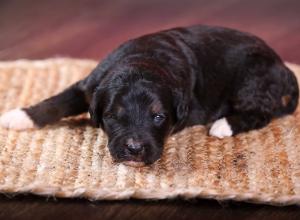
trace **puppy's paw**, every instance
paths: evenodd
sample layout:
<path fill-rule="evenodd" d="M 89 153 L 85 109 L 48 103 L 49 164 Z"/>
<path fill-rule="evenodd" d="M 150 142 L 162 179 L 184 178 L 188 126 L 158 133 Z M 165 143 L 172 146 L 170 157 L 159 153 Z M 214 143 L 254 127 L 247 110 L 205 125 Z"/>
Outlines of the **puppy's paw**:
<path fill-rule="evenodd" d="M 228 137 L 233 135 L 232 129 L 231 128 L 226 118 L 222 118 L 214 122 L 211 128 L 210 127 L 209 135 L 214 136 L 220 138 Z"/>
<path fill-rule="evenodd" d="M 0 125 L 3 127 L 16 130 L 21 130 L 30 129 L 35 127 L 34 123 L 31 119 L 27 114 L 26 112 L 21 109 L 14 109 L 3 114 L 0 118 Z"/>

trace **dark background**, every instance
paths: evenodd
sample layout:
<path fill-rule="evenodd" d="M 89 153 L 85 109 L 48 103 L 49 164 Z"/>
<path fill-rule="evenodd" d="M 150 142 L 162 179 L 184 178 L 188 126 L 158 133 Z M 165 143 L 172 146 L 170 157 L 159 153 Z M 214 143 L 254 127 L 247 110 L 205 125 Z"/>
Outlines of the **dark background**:
<path fill-rule="evenodd" d="M 147 0 L 100 0 L 96 1 L 84 0 L 0 0 L 0 59 L 5 60 L 21 58 L 37 59 L 58 56 L 67 56 L 74 57 L 100 59 L 125 40 L 144 34 L 172 27 L 196 24 L 210 24 L 230 27 L 253 33 L 261 37 L 281 55 L 285 60 L 300 63 L 300 0 Z"/>
<path fill-rule="evenodd" d="M 63 56 L 101 60 L 106 54 L 125 40 L 147 33 L 176 26 L 182 26 L 200 23 L 231 27 L 256 34 L 262 38 L 281 55 L 284 60 L 291 62 L 300 63 L 300 0 L 294 0 L 153 0 L 108 0 L 104 1 L 72 0 L 0 0 L 0 60 L 12 60 L 21 58 L 38 59 Z M 292 206 L 284 208 L 233 202 L 220 203 L 216 201 L 198 199 L 186 201 L 182 200 L 148 201 L 131 200 L 127 201 L 109 201 L 92 202 L 82 199 L 58 199 L 33 196 L 23 196 L 1 195 L 0 200 L 0 219 L 123 219 L 217 219 L 300 219 L 300 207 Z"/>

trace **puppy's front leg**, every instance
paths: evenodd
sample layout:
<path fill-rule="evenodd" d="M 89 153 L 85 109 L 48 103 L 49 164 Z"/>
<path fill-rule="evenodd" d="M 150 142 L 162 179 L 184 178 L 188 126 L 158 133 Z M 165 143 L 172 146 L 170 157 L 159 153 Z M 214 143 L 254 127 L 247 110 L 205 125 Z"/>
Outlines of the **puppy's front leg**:
<path fill-rule="evenodd" d="M 21 108 L 12 110 L 4 114 L 0 118 L 0 125 L 7 128 L 18 130 L 22 130 L 37 127 L 42 127 L 46 125 L 57 121 L 64 117 L 75 115 L 82 113 L 87 111 L 89 105 L 84 92 L 79 86 L 80 82 L 74 84 L 59 94 L 49 98 L 35 105 L 31 106 L 27 108 Z"/>

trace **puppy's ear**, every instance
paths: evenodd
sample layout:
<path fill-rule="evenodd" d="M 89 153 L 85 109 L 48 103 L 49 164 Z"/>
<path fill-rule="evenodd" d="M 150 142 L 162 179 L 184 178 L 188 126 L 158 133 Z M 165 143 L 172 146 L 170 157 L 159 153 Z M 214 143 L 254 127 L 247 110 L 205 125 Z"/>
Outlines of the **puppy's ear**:
<path fill-rule="evenodd" d="M 179 91 L 175 90 L 174 92 L 173 90 L 173 100 L 175 111 L 176 118 L 174 127 L 172 131 L 174 133 L 184 128 L 187 118 L 188 120 L 189 110 L 189 100 L 187 94 L 185 94 L 181 91 Z"/>
<path fill-rule="evenodd" d="M 96 88 L 95 92 L 94 92 L 90 103 L 89 112 L 92 122 L 95 127 L 99 127 L 102 126 L 102 116 L 103 106 L 104 100 L 105 90 L 100 88 Z"/>

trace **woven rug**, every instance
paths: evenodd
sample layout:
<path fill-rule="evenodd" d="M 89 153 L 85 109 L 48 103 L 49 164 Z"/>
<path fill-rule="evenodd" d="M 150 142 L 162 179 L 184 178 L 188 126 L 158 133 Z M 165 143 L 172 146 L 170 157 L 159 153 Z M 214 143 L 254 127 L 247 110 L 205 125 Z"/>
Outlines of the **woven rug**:
<path fill-rule="evenodd" d="M 222 140 L 208 136 L 204 126 L 196 126 L 185 130 L 169 138 L 166 144 L 162 158 L 154 164 L 148 167 L 136 168 L 114 163 L 106 146 L 106 137 L 102 131 L 91 126 L 86 115 L 67 119 L 39 130 L 17 132 L 0 128 L 0 192 L 5 193 L 31 193 L 49 196 L 64 197 L 84 197 L 92 200 L 137 198 L 142 199 L 160 199 L 177 197 L 192 198 L 213 198 L 219 200 L 231 199 L 235 200 L 278 205 L 300 204 L 300 108 L 295 114 L 274 120 L 268 127 Z M 96 61 L 57 58 L 40 61 L 30 61 L 22 60 L 10 62 L 0 62 L 0 114 L 13 108 L 30 105 L 59 92 L 67 86 L 87 75 L 96 64 Z M 300 76 L 300 66 L 289 64 L 290 68 Z"/>

